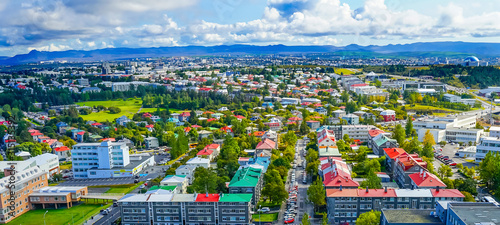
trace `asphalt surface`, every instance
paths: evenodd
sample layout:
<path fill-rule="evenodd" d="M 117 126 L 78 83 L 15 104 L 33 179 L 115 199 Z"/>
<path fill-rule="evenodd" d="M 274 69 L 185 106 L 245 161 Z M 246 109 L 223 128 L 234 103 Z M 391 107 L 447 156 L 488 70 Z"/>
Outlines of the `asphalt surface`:
<path fill-rule="evenodd" d="M 104 216 L 92 225 L 112 225 L 120 216 L 120 212 L 119 207 L 115 207 L 111 206 L 110 208 L 112 209 L 110 213 L 107 214 L 109 215 L 102 215 Z"/>
<path fill-rule="evenodd" d="M 463 158 L 456 156 L 455 155 L 456 151 L 457 153 L 459 148 L 458 144 L 448 144 L 443 147 L 439 146 L 441 145 L 436 145 L 436 149 L 437 148 L 439 153 L 444 154 L 442 155 L 447 156 L 451 159 L 458 164 L 459 163 L 463 164 L 463 166 L 468 167 L 472 167 L 476 166 L 475 164 L 468 162 Z M 458 173 L 458 169 L 456 167 L 452 166 L 451 167 L 453 172 L 453 176 L 449 178 L 453 179 L 457 179 L 464 178 L 461 174 Z M 434 158 L 434 162 L 433 162 L 435 169 L 436 173 L 440 167 L 445 164 L 443 162 L 436 158 Z M 442 151 L 439 150 L 442 149 Z"/>

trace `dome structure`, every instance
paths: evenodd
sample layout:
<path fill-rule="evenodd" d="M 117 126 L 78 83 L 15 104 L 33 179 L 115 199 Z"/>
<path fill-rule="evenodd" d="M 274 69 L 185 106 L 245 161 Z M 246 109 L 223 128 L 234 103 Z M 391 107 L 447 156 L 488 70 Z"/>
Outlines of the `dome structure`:
<path fill-rule="evenodd" d="M 475 56 L 470 56 L 468 57 L 467 57 L 463 60 L 466 62 L 479 62 L 480 60 Z"/>

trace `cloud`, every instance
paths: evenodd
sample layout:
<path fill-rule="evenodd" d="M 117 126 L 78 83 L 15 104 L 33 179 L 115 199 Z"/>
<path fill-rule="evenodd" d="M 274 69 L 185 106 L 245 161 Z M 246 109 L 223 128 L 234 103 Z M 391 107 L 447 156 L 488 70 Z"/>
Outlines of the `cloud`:
<path fill-rule="evenodd" d="M 27 49 L 35 49 L 51 51 L 69 49 L 87 49 L 116 47 L 148 47 L 189 45 L 244 44 L 288 44 L 321 45 L 341 45 L 383 41 L 387 42 L 405 40 L 414 41 L 423 39 L 430 40 L 438 40 L 442 38 L 452 38 L 456 40 L 471 38 L 500 37 L 500 10 L 487 9 L 482 13 L 468 13 L 465 1 L 440 5 L 438 1 L 432 4 L 433 13 L 405 9 L 404 3 L 388 3 L 383 0 L 365 0 L 361 7 L 355 8 L 341 0 L 269 0 L 262 10 L 260 19 L 222 24 L 203 19 L 187 21 L 167 15 L 178 15 L 172 11 L 184 11 L 188 14 L 201 11 L 201 0 L 145 0 L 141 1 L 131 0 L 23 0 L 19 1 L 5 0 L 0 2 L 0 53 L 21 53 Z"/>

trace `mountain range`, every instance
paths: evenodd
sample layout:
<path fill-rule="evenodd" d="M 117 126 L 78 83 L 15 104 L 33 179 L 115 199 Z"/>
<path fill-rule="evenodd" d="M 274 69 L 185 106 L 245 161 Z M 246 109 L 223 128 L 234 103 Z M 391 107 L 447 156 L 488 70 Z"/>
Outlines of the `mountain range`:
<path fill-rule="evenodd" d="M 330 53 L 340 56 L 347 53 L 352 56 L 352 53 L 358 53 L 365 56 L 390 57 L 405 56 L 424 57 L 435 56 L 453 56 L 474 55 L 480 57 L 495 57 L 500 56 L 500 43 L 481 43 L 459 42 L 421 42 L 419 43 L 390 45 L 380 46 L 372 45 L 366 46 L 362 46 L 354 44 L 341 47 L 325 45 L 317 46 L 297 46 L 275 45 L 264 46 L 246 45 L 193 46 L 171 47 L 141 48 L 111 48 L 91 50 L 87 51 L 83 50 L 74 50 L 51 52 L 33 50 L 27 54 L 22 54 L 11 57 L 4 57 L 0 56 L 0 65 L 15 65 L 40 62 L 40 61 L 63 60 L 75 62 L 85 62 L 105 60 L 113 60 L 152 57 L 193 56 L 222 55 L 257 55 L 280 54 L 297 54 Z"/>

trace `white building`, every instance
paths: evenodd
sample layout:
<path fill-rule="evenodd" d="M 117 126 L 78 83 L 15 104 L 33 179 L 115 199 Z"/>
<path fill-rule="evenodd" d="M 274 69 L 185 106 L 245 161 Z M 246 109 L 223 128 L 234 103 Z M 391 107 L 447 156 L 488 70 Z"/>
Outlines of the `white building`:
<path fill-rule="evenodd" d="M 192 182 L 194 178 L 194 171 L 197 167 L 193 165 L 180 165 L 176 170 L 176 175 L 185 175 L 188 180 L 189 184 L 192 184 Z"/>
<path fill-rule="evenodd" d="M 194 157 L 186 162 L 186 165 L 191 165 L 196 167 L 200 167 L 209 168 L 210 166 L 210 159 L 199 157 Z"/>
<path fill-rule="evenodd" d="M 0 161 L 0 168 L 2 171 L 6 168 L 9 168 L 11 164 L 16 164 L 16 170 L 22 171 L 37 167 L 51 176 L 57 173 L 60 173 L 59 162 L 58 156 L 54 154 L 49 153 L 45 153 L 34 157 L 30 158 L 24 161 Z"/>
<path fill-rule="evenodd" d="M 466 143 L 470 143 L 468 142 L 474 143 L 478 143 L 481 136 L 484 136 L 484 130 L 482 129 L 466 129 L 454 128 L 452 129 L 447 129 L 446 132 L 446 141 L 451 141 L 457 143 L 461 142 Z"/>
<path fill-rule="evenodd" d="M 159 142 L 157 138 L 155 137 L 147 137 L 149 138 L 144 138 L 144 142 L 147 149 L 151 149 L 159 147 Z"/>
<path fill-rule="evenodd" d="M 495 126 L 491 126 L 493 127 L 490 127 L 490 132 L 489 136 L 492 137 L 500 137 L 500 127 Z"/>
<path fill-rule="evenodd" d="M 129 147 L 123 142 L 114 142 L 107 141 L 99 143 L 81 143 L 73 146 L 72 153 L 72 159 L 74 178 L 78 179 L 95 178 L 103 178 L 126 177 L 134 176 L 136 174 L 146 167 L 154 165 L 154 157 L 148 155 L 129 155 Z M 142 158 L 145 156 L 146 160 Z"/>
<path fill-rule="evenodd" d="M 369 135 L 369 130 L 376 128 L 375 126 L 371 125 L 346 125 L 342 126 L 342 137 L 338 137 L 341 138 L 346 134 L 350 135 L 349 136 L 349 138 L 361 140 L 359 141 L 364 142 L 368 142 L 370 136 Z"/>
<path fill-rule="evenodd" d="M 446 130 L 442 129 L 429 129 L 423 128 L 417 130 L 418 137 L 418 141 L 423 142 L 424 137 L 426 132 L 429 131 L 433 136 L 436 143 L 438 143 L 442 141 L 445 141 L 446 134 Z"/>
<path fill-rule="evenodd" d="M 465 142 L 461 140 L 466 140 L 474 142 L 474 140 L 472 136 L 476 135 L 476 137 L 483 135 L 483 132 L 472 129 L 470 128 L 474 128 L 476 124 L 476 115 L 465 115 L 463 116 L 456 116 L 440 117 L 429 119 L 418 120 L 413 122 L 414 127 L 417 131 L 419 140 L 422 141 L 425 134 L 427 130 L 430 130 L 434 137 L 437 143 L 438 142 L 446 140 L 457 142 Z M 447 140 L 446 133 L 447 130 L 450 130 L 450 132 Z M 471 131 L 467 131 L 468 128 Z M 477 143 L 478 139 L 475 139 Z"/>
<path fill-rule="evenodd" d="M 480 140 L 480 144 L 476 146 L 476 162 L 481 162 L 485 157 L 488 152 L 499 153 L 500 153 L 500 137 L 482 137 Z"/>

